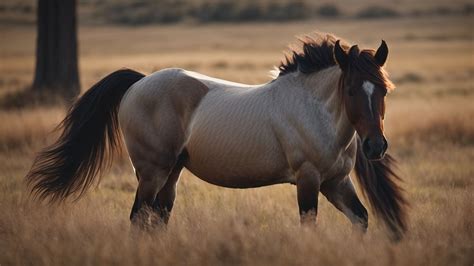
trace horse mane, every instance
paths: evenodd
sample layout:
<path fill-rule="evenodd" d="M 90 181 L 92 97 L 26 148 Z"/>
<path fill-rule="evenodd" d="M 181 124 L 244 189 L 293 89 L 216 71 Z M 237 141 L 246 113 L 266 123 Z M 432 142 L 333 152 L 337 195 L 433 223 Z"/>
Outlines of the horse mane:
<path fill-rule="evenodd" d="M 302 47 L 300 48 L 294 44 L 291 44 L 283 59 L 278 67 L 279 73 L 279 77 L 293 72 L 299 71 L 307 74 L 317 72 L 335 65 L 337 64 L 334 58 L 334 46 L 337 39 L 334 35 L 328 34 L 314 33 L 313 36 L 307 35 L 298 38 L 298 42 L 302 43 Z M 344 43 L 343 48 L 349 48 Z"/>
<path fill-rule="evenodd" d="M 340 44 L 343 49 L 348 51 L 350 46 L 343 40 L 334 35 L 314 32 L 316 33 L 297 38 L 302 45 L 301 49 L 294 44 L 289 46 L 289 50 L 285 54 L 284 58 L 278 67 L 278 77 L 298 71 L 307 74 L 318 72 L 327 68 L 337 65 L 334 54 L 334 48 L 337 40 L 341 40 Z M 359 52 L 356 60 L 350 60 L 349 73 L 353 71 L 357 71 L 359 75 L 367 80 L 369 80 L 375 84 L 390 91 L 395 88 L 394 84 L 389 80 L 388 75 L 383 68 L 376 64 L 374 57 L 376 51 L 372 49 L 365 49 Z"/>
<path fill-rule="evenodd" d="M 367 160 L 361 149 L 362 143 L 360 136 L 357 136 L 357 150 L 355 168 L 355 173 L 364 194 L 373 208 L 375 214 L 383 220 L 385 224 L 392 234 L 393 240 L 400 240 L 407 229 L 407 208 L 410 206 L 404 194 L 404 191 L 400 185 L 401 177 L 395 171 L 396 160 L 390 154 L 386 154 L 383 159 L 376 161 L 371 161 Z"/>

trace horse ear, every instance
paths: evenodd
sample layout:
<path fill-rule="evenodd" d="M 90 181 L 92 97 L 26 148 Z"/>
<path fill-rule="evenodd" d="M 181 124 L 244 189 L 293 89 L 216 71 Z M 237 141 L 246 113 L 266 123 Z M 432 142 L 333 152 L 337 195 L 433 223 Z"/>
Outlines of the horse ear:
<path fill-rule="evenodd" d="M 379 66 L 383 66 L 385 63 L 387 59 L 388 55 L 388 47 L 385 41 L 383 39 L 382 42 L 380 46 L 377 50 L 374 57 L 376 62 Z"/>
<path fill-rule="evenodd" d="M 350 48 L 349 53 L 349 57 L 356 58 L 359 56 L 360 52 L 358 45 L 354 45 Z"/>
<path fill-rule="evenodd" d="M 344 51 L 340 45 L 340 40 L 337 40 L 334 47 L 334 52 L 335 60 L 342 70 L 346 70 L 348 65 L 348 54 Z"/>

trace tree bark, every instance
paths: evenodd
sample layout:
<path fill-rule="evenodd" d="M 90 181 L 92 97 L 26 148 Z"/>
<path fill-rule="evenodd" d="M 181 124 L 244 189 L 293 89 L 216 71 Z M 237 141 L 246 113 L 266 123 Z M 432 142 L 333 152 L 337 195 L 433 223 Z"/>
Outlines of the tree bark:
<path fill-rule="evenodd" d="M 80 90 L 77 51 L 77 36 L 76 13 L 76 0 L 38 0 L 37 15 L 37 35 L 36 66 L 35 75 L 32 89 L 42 94 L 48 94 L 52 93 L 68 100 L 72 100 L 79 94 Z"/>

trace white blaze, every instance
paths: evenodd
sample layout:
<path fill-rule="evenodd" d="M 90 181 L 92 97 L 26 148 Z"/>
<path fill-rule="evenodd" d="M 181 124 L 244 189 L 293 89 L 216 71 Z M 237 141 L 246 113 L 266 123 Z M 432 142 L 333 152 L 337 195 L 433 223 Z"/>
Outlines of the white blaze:
<path fill-rule="evenodd" d="M 368 97 L 369 109 L 371 113 L 372 117 L 373 115 L 371 99 L 374 89 L 374 84 L 369 81 L 364 81 L 362 87 L 363 89 L 366 93 Z"/>

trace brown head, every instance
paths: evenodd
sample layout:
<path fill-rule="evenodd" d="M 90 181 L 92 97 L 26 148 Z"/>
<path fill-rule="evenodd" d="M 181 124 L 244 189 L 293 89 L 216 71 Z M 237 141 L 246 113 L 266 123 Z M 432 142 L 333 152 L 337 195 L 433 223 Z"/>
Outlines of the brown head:
<path fill-rule="evenodd" d="M 388 53 L 388 48 L 384 40 L 377 51 L 371 50 L 364 50 L 360 51 L 357 45 L 352 46 L 349 51 L 345 51 L 341 46 L 338 40 L 334 47 L 334 56 L 343 73 L 340 82 L 340 87 L 347 115 L 362 140 L 362 150 L 367 159 L 372 160 L 379 160 L 383 158 L 388 147 L 388 143 L 384 135 L 384 131 L 385 99 L 387 92 L 393 89 L 393 85 L 388 79 L 383 67 L 387 59 Z"/>

